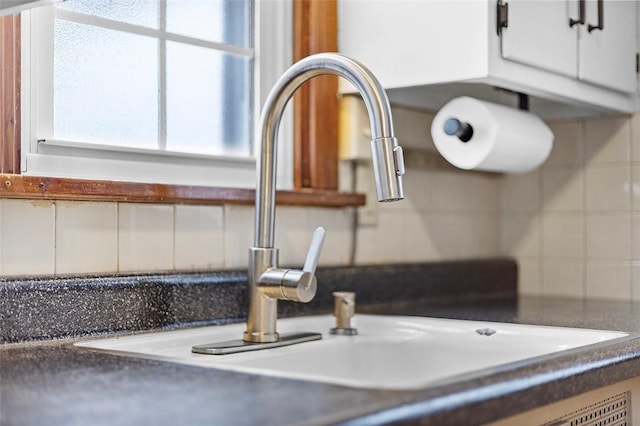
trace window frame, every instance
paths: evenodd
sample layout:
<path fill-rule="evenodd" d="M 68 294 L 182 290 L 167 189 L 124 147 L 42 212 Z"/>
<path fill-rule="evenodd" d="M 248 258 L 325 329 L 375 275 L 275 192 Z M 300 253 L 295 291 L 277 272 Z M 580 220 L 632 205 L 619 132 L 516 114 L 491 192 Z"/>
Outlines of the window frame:
<path fill-rule="evenodd" d="M 20 113 L 21 105 L 20 98 L 21 76 L 20 70 L 21 46 L 21 22 L 20 15 L 0 17 L 0 66 L 2 70 L 2 81 L 0 81 L 0 173 L 20 173 L 21 150 L 20 143 L 21 126 Z"/>
<path fill-rule="evenodd" d="M 134 34 L 158 37 L 162 46 L 164 38 L 172 35 L 161 29 L 153 29 L 64 10 L 56 10 L 54 4 L 25 12 L 23 16 L 22 43 L 31 47 L 23 51 L 22 60 L 23 97 L 22 120 L 22 139 L 21 174 L 28 176 L 39 176 L 173 184 L 186 184 L 208 186 L 255 187 L 256 159 L 252 152 L 247 152 L 248 157 L 181 153 L 153 149 L 135 148 L 56 140 L 53 135 L 53 39 L 55 18 L 59 17 Z M 291 39 L 291 2 L 254 2 L 254 48 L 237 48 L 228 45 L 206 42 L 209 46 L 214 45 L 218 51 L 234 51 L 253 56 L 257 65 L 261 55 L 269 58 L 271 67 L 254 67 L 253 100 L 253 123 L 257 122 L 259 112 L 258 99 L 264 98 L 269 87 L 261 81 L 263 74 L 266 81 L 273 81 L 291 64 L 291 51 L 285 41 Z M 281 172 L 279 176 L 280 188 L 291 188 L 291 177 Z M 291 150 L 283 149 L 279 159 L 284 164 L 291 164 Z M 290 132 L 284 123 L 282 132 L 286 140 L 290 138 Z M 189 37 L 173 35 L 173 39 L 180 41 L 189 40 Z M 164 100 L 161 95 L 159 113 L 163 116 Z M 161 130 L 159 136 L 161 145 L 164 137 Z"/>
<path fill-rule="evenodd" d="M 312 80 L 303 85 L 294 97 L 294 184 L 296 188 L 319 188 L 333 190 L 338 189 L 338 152 L 339 116 L 338 77 L 334 75 L 323 75 Z M 337 0 L 296 0 L 293 8 L 294 54 L 294 62 L 314 53 L 338 51 L 337 35 L 338 31 Z"/>
<path fill-rule="evenodd" d="M 20 176 L 20 168 L 0 168 L 0 198 L 19 198 L 117 201 L 212 204 L 253 204 L 255 191 L 233 188 L 155 184 L 102 181 L 98 180 Z M 335 0 L 296 0 L 293 5 L 295 19 L 306 15 L 306 30 L 300 25 L 295 25 L 293 40 L 294 50 L 301 53 L 300 46 L 309 54 L 326 49 L 314 41 L 319 38 L 332 38 L 337 41 L 337 32 L 327 31 L 327 21 L 337 21 L 337 9 Z M 304 189 L 298 182 L 293 191 L 278 191 L 276 201 L 280 204 L 334 207 L 361 206 L 365 203 L 365 195 L 348 192 L 337 192 L 337 170 L 331 184 L 328 188 L 313 187 L 313 183 Z M 4 135 L 20 127 L 19 104 L 20 96 L 9 97 L 2 96 L 0 102 L 11 111 L 0 123 L 0 134 Z M 295 114 L 296 125 L 304 124 L 307 136 L 296 131 L 298 137 L 297 148 L 313 138 L 323 126 L 314 125 L 319 117 L 310 114 L 308 108 Z M 323 156 L 309 158 L 306 164 L 299 164 L 300 154 L 296 154 L 295 169 L 300 170 L 310 166 L 320 169 L 326 165 L 326 158 L 337 160 L 337 147 L 315 144 Z M 20 44 L 19 39 L 20 17 L 0 17 L 0 28 L 4 32 L 8 25 L 13 25 L 13 21 L 18 21 L 18 36 L 0 38 L 4 52 L 11 44 L 16 45 L 19 59 Z M 316 108 L 323 110 L 323 122 L 330 116 L 337 118 L 338 114 L 337 103 L 331 102 L 327 105 L 318 105 L 316 100 Z M 3 137 L 0 141 L 0 151 L 5 154 L 20 148 L 14 139 Z M 6 76 L 8 71 L 20 70 L 20 61 L 16 61 L 2 64 Z M 325 3 L 326 9 L 321 13 L 309 13 L 310 5 Z M 260 83 L 269 87 L 274 81 L 269 82 L 263 73 L 257 70 L 257 74 L 261 76 Z M 20 93 L 20 83 L 13 81 L 13 90 Z M 255 61 L 260 66 L 274 66 L 266 61 Z M 327 90 L 317 86 L 311 90 L 311 96 L 319 90 Z M 265 101 L 261 95 L 258 106 Z M 18 101 L 12 104 L 11 99 Z"/>

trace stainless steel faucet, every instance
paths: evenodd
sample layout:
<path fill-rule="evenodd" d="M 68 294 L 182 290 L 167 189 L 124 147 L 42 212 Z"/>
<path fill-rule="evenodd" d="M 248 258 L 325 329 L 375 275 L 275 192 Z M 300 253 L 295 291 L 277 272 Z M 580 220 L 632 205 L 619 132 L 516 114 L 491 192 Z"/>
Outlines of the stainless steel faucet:
<path fill-rule="evenodd" d="M 256 193 L 255 228 L 254 247 L 250 247 L 249 280 L 249 306 L 246 330 L 241 341 L 193 347 L 194 352 L 214 354 L 229 353 L 291 344 L 322 338 L 318 333 L 305 333 L 286 336 L 278 334 L 276 327 L 278 299 L 308 303 L 315 296 L 316 286 L 315 268 L 324 236 L 324 229 L 320 228 L 315 232 L 303 270 L 281 269 L 278 265 L 278 250 L 274 245 L 277 141 L 279 124 L 288 101 L 299 87 L 311 78 L 325 74 L 334 74 L 345 78 L 357 88 L 364 100 L 369 115 L 372 137 L 371 145 L 373 166 L 378 202 L 395 201 L 404 199 L 402 181 L 404 166 L 402 149 L 394 136 L 390 105 L 385 92 L 380 83 L 366 67 L 351 59 L 336 53 L 323 53 L 307 57 L 294 64 L 279 78 L 266 100 L 260 123 L 261 152 Z"/>
<path fill-rule="evenodd" d="M 336 74 L 345 78 L 357 88 L 364 99 L 369 115 L 372 137 L 371 147 L 378 201 L 395 201 L 403 198 L 402 177 L 404 170 L 402 150 L 393 134 L 393 127 L 389 102 L 382 86 L 369 70 L 357 62 L 339 54 L 326 53 L 309 56 L 296 63 L 279 78 L 266 100 L 260 122 L 261 154 L 256 195 L 255 232 L 254 247 L 250 249 L 249 294 L 249 307 L 247 329 L 244 334 L 244 340 L 251 342 L 273 342 L 279 339 L 276 331 L 277 299 L 286 299 L 308 303 L 315 295 L 315 264 L 307 274 L 278 269 L 278 249 L 274 248 L 276 174 L 276 144 L 279 124 L 287 102 L 302 84 L 312 78 L 324 74 Z"/>

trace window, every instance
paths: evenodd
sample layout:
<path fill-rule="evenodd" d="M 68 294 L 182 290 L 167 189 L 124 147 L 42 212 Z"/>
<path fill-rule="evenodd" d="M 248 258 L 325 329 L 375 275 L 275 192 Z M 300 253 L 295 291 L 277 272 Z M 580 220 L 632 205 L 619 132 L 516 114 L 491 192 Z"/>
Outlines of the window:
<path fill-rule="evenodd" d="M 254 127 L 262 101 L 273 82 L 290 62 L 290 2 L 260 2 L 248 0 L 68 0 L 53 6 L 32 10 L 23 16 L 23 92 L 22 129 L 23 153 L 22 164 L 23 174 L 180 184 L 252 187 L 255 181 Z M 291 184 L 291 167 L 279 167 L 279 180 L 285 187 Z M 291 143 L 280 143 L 281 162 L 291 164 Z"/>

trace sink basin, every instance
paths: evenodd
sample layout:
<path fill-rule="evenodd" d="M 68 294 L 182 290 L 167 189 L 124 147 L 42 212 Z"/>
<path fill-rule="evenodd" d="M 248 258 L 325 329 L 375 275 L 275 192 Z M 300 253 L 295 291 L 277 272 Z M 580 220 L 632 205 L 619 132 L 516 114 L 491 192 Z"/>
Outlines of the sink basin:
<path fill-rule="evenodd" d="M 628 336 L 621 332 L 501 323 L 399 316 L 356 315 L 352 322 L 359 334 L 355 336 L 337 336 L 327 333 L 335 324 L 335 319 L 329 315 L 283 319 L 278 320 L 279 332 L 321 331 L 324 339 L 290 346 L 228 355 L 205 355 L 191 353 L 191 346 L 220 341 L 238 339 L 244 330 L 245 324 L 238 324 L 172 331 L 166 331 L 75 343 L 79 346 L 191 365 L 258 374 L 322 382 L 363 388 L 386 389 L 412 389 L 428 387 L 456 376 L 539 356 Z"/>

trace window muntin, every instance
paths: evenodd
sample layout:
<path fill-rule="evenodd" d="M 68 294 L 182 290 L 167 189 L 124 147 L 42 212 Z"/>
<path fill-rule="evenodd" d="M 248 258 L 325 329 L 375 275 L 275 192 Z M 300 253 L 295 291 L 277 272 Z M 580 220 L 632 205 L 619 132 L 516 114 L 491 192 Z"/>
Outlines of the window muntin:
<path fill-rule="evenodd" d="M 253 101 L 252 3 L 248 0 L 146 0 L 130 1 L 68 0 L 56 6 L 54 25 L 53 70 L 53 118 L 51 139 L 188 153 L 248 157 L 252 155 L 250 135 Z"/>

